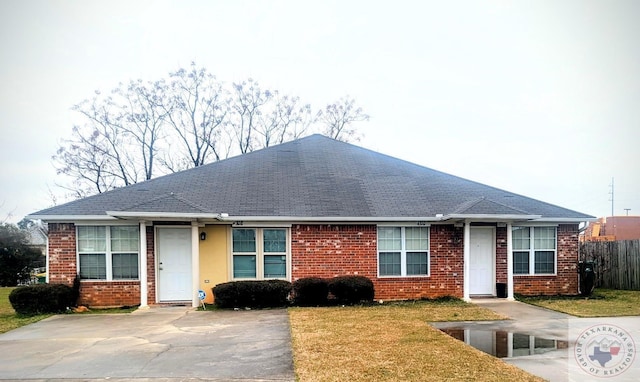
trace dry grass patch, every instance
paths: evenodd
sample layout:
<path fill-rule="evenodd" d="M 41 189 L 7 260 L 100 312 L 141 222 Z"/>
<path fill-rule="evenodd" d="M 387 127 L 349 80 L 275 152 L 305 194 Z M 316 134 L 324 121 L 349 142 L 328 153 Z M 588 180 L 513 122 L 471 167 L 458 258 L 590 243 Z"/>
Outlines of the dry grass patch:
<path fill-rule="evenodd" d="M 623 316 L 631 316 L 640 315 L 640 291 L 601 289 L 596 289 L 592 296 L 587 298 L 583 297 L 562 296 L 540 297 L 520 297 L 519 300 L 534 305 L 580 317 L 600 317 Z"/>
<path fill-rule="evenodd" d="M 427 324 L 431 321 L 472 320 L 491 320 L 504 318 L 480 306 L 458 302 L 432 303 L 425 302 L 364 307 L 294 308 L 289 311 L 292 331 L 295 369 L 299 381 L 388 381 L 459 380 L 495 381 L 513 380 L 524 381 L 538 381 L 542 380 L 515 367 L 460 342 Z"/>

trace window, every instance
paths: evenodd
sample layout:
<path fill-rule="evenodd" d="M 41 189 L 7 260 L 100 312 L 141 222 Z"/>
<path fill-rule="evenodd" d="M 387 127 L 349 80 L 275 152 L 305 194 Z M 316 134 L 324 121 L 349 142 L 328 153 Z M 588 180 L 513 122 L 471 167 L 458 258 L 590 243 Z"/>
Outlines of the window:
<path fill-rule="evenodd" d="M 379 276 L 429 276 L 429 231 L 428 227 L 378 227 L 378 270 Z"/>
<path fill-rule="evenodd" d="M 111 280 L 135 280 L 139 278 L 139 230 L 137 226 L 77 226 L 77 247 L 79 262 L 79 274 L 82 279 Z"/>
<path fill-rule="evenodd" d="M 287 230 L 280 228 L 252 228 L 248 229 L 243 228 L 239 229 L 233 229 L 232 233 L 233 271 L 233 278 L 240 279 L 271 279 L 276 278 L 283 279 L 287 279 Z"/>
<path fill-rule="evenodd" d="M 556 227 L 513 227 L 512 234 L 513 258 L 513 270 L 514 274 L 555 274 L 556 244 Z"/>

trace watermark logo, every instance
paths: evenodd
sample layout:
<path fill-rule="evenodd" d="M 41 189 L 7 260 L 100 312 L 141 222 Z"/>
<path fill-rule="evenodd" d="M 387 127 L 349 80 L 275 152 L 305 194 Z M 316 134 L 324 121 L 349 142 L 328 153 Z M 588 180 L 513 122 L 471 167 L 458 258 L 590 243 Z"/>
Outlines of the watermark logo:
<path fill-rule="evenodd" d="M 636 350 L 635 343 L 629 332 L 615 325 L 607 324 L 599 324 L 590 327 L 581 332 L 576 340 L 574 351 L 574 355 L 577 363 L 583 370 L 593 376 L 607 378 L 617 376 L 627 371 L 632 367 L 635 357 Z"/>

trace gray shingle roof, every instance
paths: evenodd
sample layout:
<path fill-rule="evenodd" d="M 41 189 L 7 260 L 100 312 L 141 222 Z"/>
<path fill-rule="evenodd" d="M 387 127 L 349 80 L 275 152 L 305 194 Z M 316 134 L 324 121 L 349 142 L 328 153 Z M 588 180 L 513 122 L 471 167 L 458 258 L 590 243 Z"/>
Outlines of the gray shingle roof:
<path fill-rule="evenodd" d="M 37 212 L 33 216 L 105 215 L 107 211 L 161 212 L 174 213 L 227 213 L 231 216 L 292 217 L 354 217 L 365 218 L 404 217 L 409 218 L 432 217 L 438 214 L 540 215 L 544 218 L 588 220 L 591 216 L 471 181 L 319 135 L 308 137 L 192 169 L 154 179 Z"/>

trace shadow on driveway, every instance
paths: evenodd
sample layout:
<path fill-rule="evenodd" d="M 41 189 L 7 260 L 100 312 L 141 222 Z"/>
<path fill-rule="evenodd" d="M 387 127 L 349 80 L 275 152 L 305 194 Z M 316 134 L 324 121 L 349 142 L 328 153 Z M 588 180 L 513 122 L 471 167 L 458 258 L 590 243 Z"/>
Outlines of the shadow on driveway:
<path fill-rule="evenodd" d="M 88 315 L 59 315 L 0 335 L 0 380 L 103 379 L 127 379 L 168 381 L 191 379 L 225 381 L 294 381 L 294 377 L 289 323 L 287 310 L 225 311 L 196 311 L 182 307 L 163 307 L 137 311 L 130 314 Z"/>

